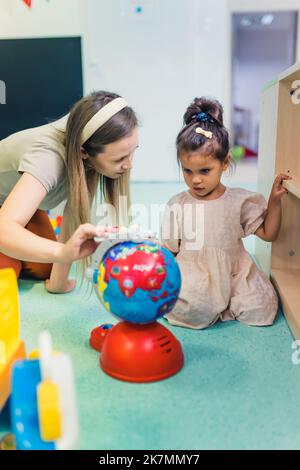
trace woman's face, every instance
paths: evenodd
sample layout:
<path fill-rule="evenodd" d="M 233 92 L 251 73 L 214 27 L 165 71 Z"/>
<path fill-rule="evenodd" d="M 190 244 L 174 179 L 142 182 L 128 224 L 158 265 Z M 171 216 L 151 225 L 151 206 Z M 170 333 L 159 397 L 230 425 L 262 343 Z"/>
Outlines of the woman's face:
<path fill-rule="evenodd" d="M 115 142 L 106 145 L 103 153 L 100 153 L 93 157 L 86 155 L 84 158 L 88 160 L 89 165 L 99 173 L 107 177 L 114 179 L 118 178 L 127 171 L 131 169 L 132 165 L 133 154 L 138 146 L 138 129 L 136 126 L 129 135 Z"/>

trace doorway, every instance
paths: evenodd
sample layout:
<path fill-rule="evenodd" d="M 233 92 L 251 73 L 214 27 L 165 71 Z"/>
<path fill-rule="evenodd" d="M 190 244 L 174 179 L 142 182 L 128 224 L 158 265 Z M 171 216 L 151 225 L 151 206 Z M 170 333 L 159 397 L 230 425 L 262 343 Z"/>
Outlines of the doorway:
<path fill-rule="evenodd" d="M 296 52 L 298 15 L 297 11 L 290 11 L 274 12 L 267 11 L 263 12 L 233 13 L 232 18 L 232 133 L 233 155 L 236 160 L 249 157 L 257 157 L 258 149 L 260 108 L 261 92 L 263 87 L 280 73 L 292 65 L 296 59 Z"/>

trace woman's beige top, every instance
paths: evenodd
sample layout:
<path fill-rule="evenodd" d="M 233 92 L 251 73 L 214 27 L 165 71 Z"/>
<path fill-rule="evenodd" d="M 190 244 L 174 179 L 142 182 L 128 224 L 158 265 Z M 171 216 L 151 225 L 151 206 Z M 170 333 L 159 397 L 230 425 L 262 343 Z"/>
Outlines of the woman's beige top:
<path fill-rule="evenodd" d="M 0 142 L 0 206 L 4 201 L 24 172 L 28 173 L 35 177 L 45 187 L 47 194 L 40 206 L 40 209 L 51 209 L 67 198 L 68 192 L 68 186 L 65 157 L 65 147 L 64 143 L 66 126 L 68 115 L 61 119 L 46 125 L 21 131 L 11 135 Z"/>

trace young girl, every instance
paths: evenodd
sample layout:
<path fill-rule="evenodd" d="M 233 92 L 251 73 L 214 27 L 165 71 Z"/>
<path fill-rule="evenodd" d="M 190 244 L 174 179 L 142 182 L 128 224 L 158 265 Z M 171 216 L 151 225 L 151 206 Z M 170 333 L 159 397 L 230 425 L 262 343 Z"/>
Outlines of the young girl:
<path fill-rule="evenodd" d="M 91 206 L 99 185 L 104 199 L 118 209 L 119 196 L 129 196 L 129 175 L 133 154 L 137 146 L 137 119 L 134 112 L 127 104 L 124 99 L 113 93 L 101 91 L 96 92 L 81 100 L 73 107 L 69 115 L 50 124 L 16 133 L 0 141 L 0 268 L 11 267 L 15 269 L 17 276 L 22 275 L 38 279 L 47 279 L 46 287 L 49 292 L 63 293 L 72 290 L 75 285 L 75 280 L 68 280 L 68 275 L 72 261 L 85 258 L 93 253 L 97 247 L 94 236 L 105 236 L 107 232 L 106 228 L 98 229 L 89 223 Z M 45 211 L 58 205 L 62 200 L 67 200 L 64 212 L 60 235 L 57 242 L 49 220 Z"/>
<path fill-rule="evenodd" d="M 242 189 L 225 187 L 221 182 L 221 176 L 230 164 L 228 133 L 223 124 L 223 109 L 219 102 L 203 98 L 195 98 L 184 115 L 184 125 L 177 138 L 177 154 L 188 190 L 173 197 L 168 203 L 162 226 L 162 238 L 166 247 L 175 254 L 181 270 L 182 286 L 179 298 L 173 311 L 166 316 L 170 324 L 198 329 L 204 328 L 214 324 L 218 320 L 237 320 L 250 325 L 269 325 L 273 323 L 277 310 L 277 297 L 272 285 L 267 276 L 258 269 L 243 245 L 242 238 L 254 234 L 266 241 L 274 241 L 279 231 L 281 219 L 281 198 L 286 192 L 282 185 L 282 180 L 291 178 L 285 174 L 277 176 L 273 185 L 268 205 L 262 195 Z"/>

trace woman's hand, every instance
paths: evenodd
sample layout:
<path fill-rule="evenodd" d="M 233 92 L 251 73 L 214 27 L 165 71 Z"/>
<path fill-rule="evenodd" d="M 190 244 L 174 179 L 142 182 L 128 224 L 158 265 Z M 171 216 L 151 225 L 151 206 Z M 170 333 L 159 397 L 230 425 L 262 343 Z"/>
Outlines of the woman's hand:
<path fill-rule="evenodd" d="M 66 293 L 70 292 L 75 289 L 76 285 L 76 280 L 68 280 L 68 279 L 63 283 L 59 284 L 52 281 L 50 280 L 52 279 L 47 279 L 45 282 L 45 286 L 46 290 L 50 293 L 57 294 Z"/>
<path fill-rule="evenodd" d="M 288 175 L 284 174 L 280 174 L 276 176 L 276 177 L 273 184 L 270 196 L 270 202 L 280 202 L 281 199 L 283 195 L 287 193 L 288 191 L 287 189 L 283 187 L 282 183 L 284 180 L 288 180 L 292 179 L 292 177 Z"/>
<path fill-rule="evenodd" d="M 74 261 L 79 260 L 92 255 L 95 251 L 100 243 L 95 241 L 93 237 L 98 237 L 107 238 L 111 232 L 115 231 L 116 229 L 105 226 L 95 226 L 91 224 L 87 223 L 79 226 L 75 232 L 65 244 L 59 244 L 56 255 L 57 262 L 64 263 L 70 263 Z"/>

